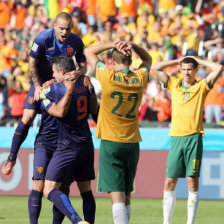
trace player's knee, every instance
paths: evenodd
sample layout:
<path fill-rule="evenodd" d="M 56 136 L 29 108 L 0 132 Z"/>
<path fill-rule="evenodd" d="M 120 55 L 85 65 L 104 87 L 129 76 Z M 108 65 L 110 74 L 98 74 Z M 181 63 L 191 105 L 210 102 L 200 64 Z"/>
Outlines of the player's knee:
<path fill-rule="evenodd" d="M 188 189 L 190 192 L 194 192 L 198 191 L 199 187 L 198 188 L 199 182 L 199 178 L 197 177 L 188 177 L 187 180 Z"/>
<path fill-rule="evenodd" d="M 48 197 L 48 196 L 51 190 L 49 189 L 51 188 L 49 188 L 45 186 L 44 185 L 43 194 L 47 199 Z"/>
<path fill-rule="evenodd" d="M 91 181 L 87 181 L 83 182 L 77 182 L 77 185 L 79 189 L 80 193 L 81 194 L 91 190 Z"/>
<path fill-rule="evenodd" d="M 45 181 L 44 185 L 43 194 L 47 199 L 49 194 L 53 189 L 53 188 L 50 181 Z"/>
<path fill-rule="evenodd" d="M 176 182 L 177 184 L 177 179 L 175 178 L 166 178 L 164 186 L 164 190 L 167 191 L 174 191 L 175 190 Z"/>
<path fill-rule="evenodd" d="M 36 111 L 28 109 L 24 109 L 23 117 L 22 118 L 22 122 L 25 124 L 31 125 L 37 113 Z"/>
<path fill-rule="evenodd" d="M 33 183 L 32 189 L 40 192 L 43 192 L 44 188 L 44 180 L 34 180 Z"/>

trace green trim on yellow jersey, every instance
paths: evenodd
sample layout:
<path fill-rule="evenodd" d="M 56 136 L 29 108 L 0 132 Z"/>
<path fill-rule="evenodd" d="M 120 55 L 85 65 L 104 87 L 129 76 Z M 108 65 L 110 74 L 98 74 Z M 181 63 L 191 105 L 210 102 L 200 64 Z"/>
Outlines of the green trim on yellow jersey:
<path fill-rule="evenodd" d="M 162 85 L 164 86 L 162 87 L 167 88 L 169 80 L 170 77 L 168 75 L 167 82 Z"/>
<path fill-rule="evenodd" d="M 96 77 L 96 70 L 97 64 L 101 61 L 99 60 L 98 60 L 95 65 L 94 72 L 93 76 Z"/>
<path fill-rule="evenodd" d="M 124 74 L 128 74 L 126 75 L 133 73 L 131 70 L 127 69 L 121 69 L 117 71 L 120 72 Z"/>
<path fill-rule="evenodd" d="M 214 86 L 210 87 L 209 86 L 206 79 L 205 78 L 205 82 L 209 90 L 211 90 L 213 87 Z"/>
<path fill-rule="evenodd" d="M 180 87 L 185 89 L 186 90 L 187 90 L 191 87 L 185 87 L 184 84 L 184 80 L 182 80 L 180 84 Z M 195 79 L 195 81 L 196 81 L 196 80 Z"/>
<path fill-rule="evenodd" d="M 210 89 L 207 85 L 206 80 L 196 80 L 193 85 L 187 89 L 182 88 L 181 84 L 182 80 L 171 76 L 169 79 L 168 85 L 167 87 L 170 91 L 172 102 L 172 117 L 170 131 L 170 136 L 185 136 L 190 135 L 196 133 L 201 133 L 204 137 L 203 120 L 203 116 L 204 102 L 207 95 Z"/>
<path fill-rule="evenodd" d="M 141 103 L 144 90 L 147 83 L 148 77 L 148 67 L 143 67 L 128 74 L 124 74 L 130 72 L 127 70 L 116 71 L 101 63 L 97 63 L 96 70 L 96 79 L 100 82 L 102 87 L 101 102 L 98 118 L 96 134 L 96 137 L 105 140 L 117 142 L 130 143 L 136 143 L 142 140 L 140 135 L 138 123 L 138 115 L 139 107 Z"/>

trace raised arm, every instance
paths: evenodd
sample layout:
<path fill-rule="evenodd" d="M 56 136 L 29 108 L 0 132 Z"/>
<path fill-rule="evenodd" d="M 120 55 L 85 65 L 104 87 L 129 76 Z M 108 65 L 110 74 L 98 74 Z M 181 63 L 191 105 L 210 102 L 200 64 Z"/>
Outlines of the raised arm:
<path fill-rule="evenodd" d="M 84 50 L 86 58 L 92 69 L 93 71 L 95 67 L 96 62 L 99 60 L 99 59 L 97 55 L 106 50 L 108 50 L 112 48 L 116 48 L 116 47 L 115 43 L 109 42 L 110 43 L 105 43 L 99 44 L 92 46 L 89 47 Z"/>
<path fill-rule="evenodd" d="M 211 89 L 214 83 L 215 83 L 218 78 L 222 73 L 223 66 L 219 64 L 200 59 L 201 58 L 194 57 L 195 59 L 199 64 L 200 65 L 204 66 L 210 69 L 211 71 L 206 78 L 206 80 L 208 84 L 208 85 Z"/>
<path fill-rule="evenodd" d="M 30 56 L 29 61 L 29 67 L 30 75 L 34 84 L 35 89 L 34 98 L 37 102 L 40 98 L 40 93 L 42 89 L 40 84 L 38 71 L 37 68 L 37 64 L 38 60 L 33 58 L 33 57 Z"/>
<path fill-rule="evenodd" d="M 162 83 L 166 84 L 168 80 L 168 74 L 163 70 L 166 68 L 174 65 L 179 64 L 180 60 L 181 59 L 177 59 L 175 60 L 165 61 L 156 63 L 152 65 L 152 71 L 155 75 Z"/>
<path fill-rule="evenodd" d="M 149 71 L 150 71 L 152 63 L 152 59 L 151 57 L 145 49 L 138 45 L 132 42 L 130 43 L 132 48 L 139 56 L 142 61 L 142 64 L 146 65 L 148 67 Z"/>
<path fill-rule="evenodd" d="M 54 102 L 48 110 L 48 113 L 53 116 L 61 118 L 65 117 L 70 107 L 72 97 L 75 85 L 73 81 L 69 81 L 65 80 L 64 83 L 67 89 L 63 97 L 57 104 L 55 103 Z"/>
<path fill-rule="evenodd" d="M 209 50 L 211 49 L 213 44 L 221 43 L 223 40 L 222 38 L 215 38 L 217 39 L 205 41 L 204 43 L 204 47 Z"/>

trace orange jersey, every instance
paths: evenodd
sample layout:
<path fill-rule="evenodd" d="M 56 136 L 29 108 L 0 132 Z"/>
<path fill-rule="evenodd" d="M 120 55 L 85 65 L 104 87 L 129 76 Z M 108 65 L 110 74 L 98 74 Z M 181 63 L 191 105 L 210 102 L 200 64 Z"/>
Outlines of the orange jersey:
<path fill-rule="evenodd" d="M 88 0 L 87 3 L 87 15 L 96 15 L 96 0 Z"/>
<path fill-rule="evenodd" d="M 170 100 L 165 98 L 166 99 L 162 99 L 158 98 L 156 100 L 155 98 L 154 106 L 161 109 L 161 110 L 157 112 L 157 117 L 158 121 L 166 121 L 171 118 L 171 104 Z"/>
<path fill-rule="evenodd" d="M 21 8 L 20 10 L 16 9 L 15 12 L 15 28 L 18 29 L 22 29 L 24 27 L 25 23 L 26 15 L 27 15 L 27 11 L 25 7 Z"/>
<path fill-rule="evenodd" d="M 206 106 L 211 105 L 218 105 L 222 106 L 224 103 L 224 95 L 222 92 L 221 94 L 220 88 L 224 88 L 224 78 L 222 77 L 220 77 L 217 82 L 216 82 L 211 90 L 207 96 L 206 100 L 204 105 Z"/>
<path fill-rule="evenodd" d="M 101 21 L 104 22 L 108 20 L 108 16 L 115 16 L 116 14 L 116 9 L 114 0 L 97 0 L 97 5 L 98 7 Z"/>
<path fill-rule="evenodd" d="M 0 69 L 11 69 L 13 67 L 12 64 L 11 60 L 10 58 L 15 56 L 16 54 L 16 53 L 15 49 L 8 45 L 5 45 L 1 47 L 0 51 L 0 55 L 4 57 L 0 60 Z"/>
<path fill-rule="evenodd" d="M 13 7 L 13 4 L 10 2 L 6 3 L 2 2 L 0 2 L 0 29 L 4 29 L 9 23 L 10 25 L 11 14 L 10 9 L 14 8 Z"/>
<path fill-rule="evenodd" d="M 119 15 L 122 16 L 127 16 L 136 17 L 137 13 L 137 1 L 135 0 L 122 0 L 121 5 L 119 9 Z"/>

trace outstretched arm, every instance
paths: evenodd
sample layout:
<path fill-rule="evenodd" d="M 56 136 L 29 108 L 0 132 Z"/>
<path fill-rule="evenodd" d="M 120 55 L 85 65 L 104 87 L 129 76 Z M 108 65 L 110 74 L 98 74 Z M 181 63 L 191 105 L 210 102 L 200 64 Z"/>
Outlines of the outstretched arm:
<path fill-rule="evenodd" d="M 181 59 L 177 59 L 175 60 L 165 61 L 153 64 L 152 67 L 152 71 L 155 75 L 162 83 L 166 84 L 168 80 L 168 74 L 163 70 L 166 68 L 174 65 L 179 64 L 180 60 Z"/>

